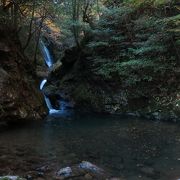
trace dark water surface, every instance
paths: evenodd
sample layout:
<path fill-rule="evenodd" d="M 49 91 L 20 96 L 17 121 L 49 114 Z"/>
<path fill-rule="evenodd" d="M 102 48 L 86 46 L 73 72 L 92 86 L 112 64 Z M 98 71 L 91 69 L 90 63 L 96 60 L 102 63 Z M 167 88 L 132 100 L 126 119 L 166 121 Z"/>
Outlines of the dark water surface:
<path fill-rule="evenodd" d="M 58 117 L 49 116 L 42 122 L 36 122 L 19 127 L 10 127 L 0 131 L 0 175 L 9 173 L 10 174 L 24 175 L 35 169 L 44 165 L 47 165 L 52 168 L 52 172 L 62 167 L 70 166 L 80 162 L 83 160 L 89 161 L 101 167 L 114 176 L 121 176 L 128 180 L 134 180 L 138 179 L 147 180 L 155 179 L 166 180 L 176 180 L 180 178 L 180 125 L 171 123 L 157 122 L 146 120 L 132 118 L 104 115 L 99 115 L 75 114 L 70 117 Z"/>

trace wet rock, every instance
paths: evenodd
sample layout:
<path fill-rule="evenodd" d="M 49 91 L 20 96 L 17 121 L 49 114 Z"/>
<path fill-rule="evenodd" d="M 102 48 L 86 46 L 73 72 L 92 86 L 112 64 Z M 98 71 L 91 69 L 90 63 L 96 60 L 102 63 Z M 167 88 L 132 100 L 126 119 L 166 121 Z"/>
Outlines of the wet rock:
<path fill-rule="evenodd" d="M 38 177 L 43 177 L 44 175 L 44 173 L 42 172 L 38 172 L 37 176 L 38 174 Z"/>
<path fill-rule="evenodd" d="M 177 115 L 172 111 L 170 111 L 170 120 L 174 121 L 172 122 L 177 122 L 179 119 Z"/>
<path fill-rule="evenodd" d="M 27 180 L 23 178 L 21 178 L 18 176 L 2 176 L 1 175 L 0 180 Z"/>
<path fill-rule="evenodd" d="M 83 168 L 82 169 L 91 171 L 96 173 L 101 174 L 105 171 L 104 170 L 93 164 L 87 161 L 83 161 L 79 164 L 79 168 Z"/>
<path fill-rule="evenodd" d="M 72 175 L 72 171 L 71 167 L 66 167 L 61 169 L 55 174 L 58 176 L 63 177 L 61 178 L 70 177 Z"/>
<path fill-rule="evenodd" d="M 160 120 L 161 118 L 161 113 L 157 112 L 153 112 L 155 113 L 152 113 L 153 118 L 157 120 Z"/>
<path fill-rule="evenodd" d="M 31 175 L 27 175 L 26 178 L 28 180 L 33 180 L 33 177 Z"/>
<path fill-rule="evenodd" d="M 49 166 L 46 165 L 38 168 L 36 168 L 36 171 L 41 172 L 46 172 L 50 170 Z"/>
<path fill-rule="evenodd" d="M 127 115 L 133 117 L 140 117 L 140 114 L 137 112 L 128 112 Z"/>
<path fill-rule="evenodd" d="M 61 61 L 57 61 L 53 66 L 51 70 L 51 73 L 56 74 L 57 74 L 62 65 L 62 62 Z"/>
<path fill-rule="evenodd" d="M 72 166 L 73 175 L 71 176 L 76 177 L 83 177 L 88 173 L 84 170 L 79 168 L 78 165 L 73 165 L 75 166 Z"/>
<path fill-rule="evenodd" d="M 33 179 L 38 178 L 38 175 L 36 171 L 29 171 L 27 175 L 24 177 L 28 180 L 35 180 Z"/>
<path fill-rule="evenodd" d="M 57 92 L 58 88 L 52 85 L 48 85 L 50 86 L 44 86 L 43 89 L 43 93 L 47 96 L 52 96 L 55 95 L 53 96 L 57 95 L 55 96 L 59 95 L 54 92 Z"/>
<path fill-rule="evenodd" d="M 56 177 L 53 178 L 58 179 L 64 179 L 68 178 L 73 179 L 79 179 L 77 180 L 83 179 L 81 180 L 88 179 L 96 179 L 100 180 L 101 179 L 103 180 L 108 178 L 109 176 L 104 173 L 103 169 L 102 169 L 91 163 L 86 161 L 83 161 L 82 163 L 69 167 L 63 168 L 59 170 L 56 174 Z"/>
<path fill-rule="evenodd" d="M 46 67 L 38 66 L 37 66 L 36 70 L 36 74 L 38 78 L 43 79 L 48 77 L 49 73 L 48 69 Z"/>

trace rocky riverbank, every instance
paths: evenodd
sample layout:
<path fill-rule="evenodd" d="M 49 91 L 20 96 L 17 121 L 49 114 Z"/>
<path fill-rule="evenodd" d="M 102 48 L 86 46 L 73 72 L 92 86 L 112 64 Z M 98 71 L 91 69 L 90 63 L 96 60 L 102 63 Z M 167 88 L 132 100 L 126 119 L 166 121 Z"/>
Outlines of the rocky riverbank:
<path fill-rule="evenodd" d="M 49 180 L 47 179 L 56 180 L 64 180 L 68 179 L 77 180 L 118 180 L 125 180 L 122 178 L 114 178 L 112 177 L 106 172 L 104 170 L 97 166 L 87 161 L 82 161 L 81 163 L 73 165 L 74 166 L 68 167 L 70 166 L 62 168 L 56 171 L 49 166 L 44 166 L 37 168 L 30 172 L 24 177 L 15 176 L 15 175 L 0 176 L 0 180 Z"/>
<path fill-rule="evenodd" d="M 50 166 L 44 166 L 37 168 L 33 171 L 29 172 L 24 178 L 17 176 L 12 175 L 4 176 L 0 176 L 0 180 L 44 180 L 48 179 L 55 180 L 64 180 L 68 179 L 75 180 L 126 180 L 126 178 L 122 177 L 114 177 L 110 175 L 101 168 L 87 161 L 82 161 L 81 163 L 66 167 L 60 169 L 54 172 Z M 142 165 L 140 165 L 140 173 L 144 175 L 153 179 L 158 179 L 160 173 L 154 169 L 150 167 L 145 167 Z M 139 175 L 139 178 L 141 178 L 141 175 Z"/>

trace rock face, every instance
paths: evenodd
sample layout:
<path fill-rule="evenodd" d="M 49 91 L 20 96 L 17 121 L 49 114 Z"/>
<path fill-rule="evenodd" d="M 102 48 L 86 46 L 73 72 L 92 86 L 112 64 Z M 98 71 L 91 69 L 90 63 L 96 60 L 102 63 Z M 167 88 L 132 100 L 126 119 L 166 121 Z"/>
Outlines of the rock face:
<path fill-rule="evenodd" d="M 18 40 L 14 39 L 14 35 L 12 32 L 6 33 L 0 29 L 0 42 L 1 46 L 0 51 L 0 105 L 0 122 L 9 122 L 23 120 L 32 119 L 41 119 L 46 113 L 46 109 L 44 104 L 43 97 L 38 89 L 38 83 L 35 81 L 35 77 L 32 63 L 26 58 L 20 50 L 21 49 Z"/>

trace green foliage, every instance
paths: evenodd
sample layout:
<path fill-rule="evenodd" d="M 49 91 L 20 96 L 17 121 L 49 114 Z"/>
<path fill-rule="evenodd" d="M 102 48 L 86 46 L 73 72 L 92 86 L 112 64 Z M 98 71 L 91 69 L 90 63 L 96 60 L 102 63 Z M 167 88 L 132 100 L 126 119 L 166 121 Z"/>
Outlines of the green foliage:
<path fill-rule="evenodd" d="M 76 101 L 81 103 L 81 107 L 84 102 L 86 106 L 88 104 L 89 106 L 93 105 L 96 109 L 98 109 L 100 104 L 102 104 L 102 102 L 99 102 L 102 100 L 100 95 L 99 95 L 95 89 L 95 88 L 92 90 L 87 83 L 82 83 L 77 85 L 73 92 L 73 96 L 75 100 Z"/>
<path fill-rule="evenodd" d="M 105 79 L 112 79 L 120 81 L 126 86 L 136 85 L 143 82 L 149 82 L 157 79 L 157 76 L 153 75 L 153 73 L 159 73 L 159 76 L 163 76 L 167 71 L 173 71 L 174 65 L 178 63 L 178 52 L 177 52 L 179 41 L 179 37 L 177 33 L 179 29 L 179 15 L 169 17 L 157 16 L 150 13 L 139 14 L 140 9 L 142 12 L 142 4 L 145 9 L 150 2 L 144 1 L 136 1 L 130 1 L 137 4 L 134 7 L 126 2 L 119 7 L 104 8 L 100 19 L 96 27 L 92 32 L 94 39 L 87 44 L 93 54 L 93 71 L 96 75 L 100 75 Z M 160 5 L 166 4 L 166 1 L 152 1 L 154 4 L 150 7 L 157 11 L 156 7 Z"/>
<path fill-rule="evenodd" d="M 171 2 L 173 2 L 173 0 L 172 1 L 170 0 L 171 1 L 167 0 L 125 0 L 124 2 L 128 3 L 129 5 L 129 3 L 134 6 L 136 7 L 145 6 L 150 6 L 157 7 L 162 5 L 169 4 Z"/>
<path fill-rule="evenodd" d="M 64 39 L 65 38 L 74 37 L 75 43 L 79 46 L 84 37 L 84 34 L 88 32 L 91 28 L 93 25 L 94 21 L 96 21 L 98 17 L 99 7 L 99 3 L 101 3 L 94 0 L 63 0 L 54 6 L 54 10 L 56 15 L 56 21 L 59 26 L 60 26 L 62 35 Z"/>

